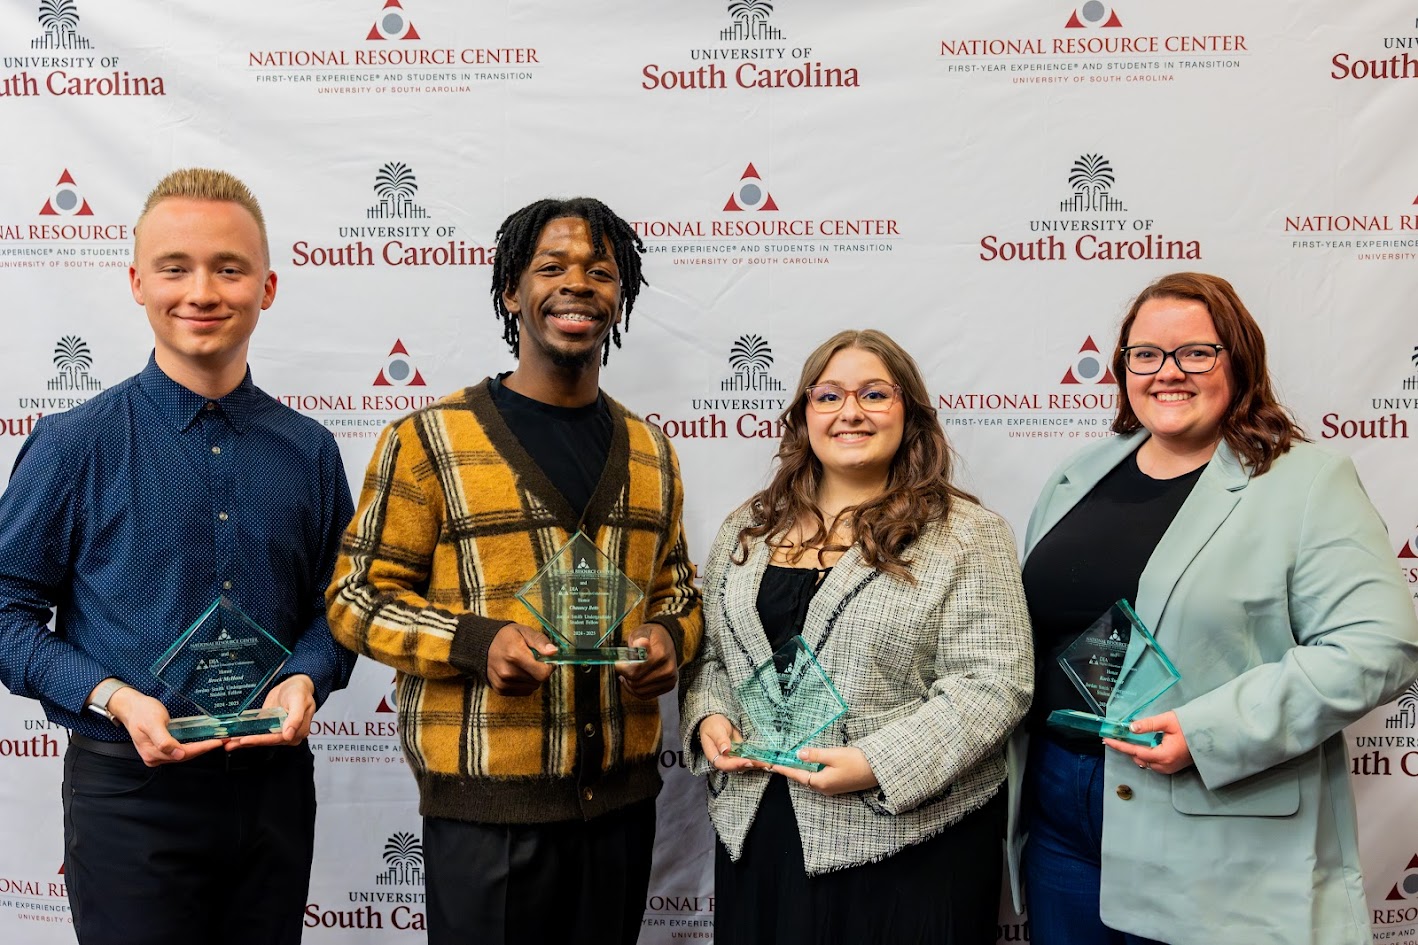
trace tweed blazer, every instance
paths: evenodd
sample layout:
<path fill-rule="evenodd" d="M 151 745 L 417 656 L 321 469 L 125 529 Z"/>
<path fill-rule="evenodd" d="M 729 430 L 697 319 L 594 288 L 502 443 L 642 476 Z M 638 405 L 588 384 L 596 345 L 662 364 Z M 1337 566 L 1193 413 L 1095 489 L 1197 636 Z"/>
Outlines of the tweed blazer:
<path fill-rule="evenodd" d="M 1144 567 L 1134 608 L 1180 671 L 1182 679 L 1146 711 L 1147 716 L 1175 710 L 1195 764 L 1171 776 L 1139 769 L 1121 752 L 1105 752 L 1100 917 L 1111 928 L 1178 945 L 1369 945 L 1371 937 L 1358 856 L 1357 830 L 1342 728 L 1401 693 L 1418 671 L 1418 622 L 1382 521 L 1367 499 L 1350 459 L 1299 442 L 1255 478 L 1223 442 Z M 1047 482 L 1030 521 L 1025 554 L 1148 436 L 1143 431 L 1095 443 L 1065 463 Z M 1016 881 L 1026 826 L 1018 817 L 1026 751 L 1022 734 L 1011 741 L 1011 877 Z"/>
<path fill-rule="evenodd" d="M 788 788 L 801 836 L 807 873 L 814 874 L 880 860 L 928 838 L 977 809 L 997 793 L 1005 777 L 1004 740 L 1030 704 L 1033 678 L 1032 643 L 1013 539 L 1004 520 L 973 503 L 957 499 L 946 522 L 929 525 L 906 553 L 915 584 L 866 565 L 857 545 L 847 550 L 814 594 L 802 633 L 849 707 L 847 713 L 813 742 L 819 746 L 855 745 L 865 753 L 880 787 L 830 798 L 789 780 Z M 749 515 L 741 508 L 724 523 L 712 548 L 705 573 L 705 636 L 699 658 L 683 671 L 681 683 L 681 733 L 692 772 L 708 776 L 709 814 L 731 857 L 737 860 L 771 774 L 758 770 L 727 774 L 711 767 L 699 747 L 698 726 L 707 715 L 721 713 L 744 730 L 733 689 L 772 655 L 755 603 L 770 551 L 762 541 L 752 543 L 744 565 L 729 561 Z"/>

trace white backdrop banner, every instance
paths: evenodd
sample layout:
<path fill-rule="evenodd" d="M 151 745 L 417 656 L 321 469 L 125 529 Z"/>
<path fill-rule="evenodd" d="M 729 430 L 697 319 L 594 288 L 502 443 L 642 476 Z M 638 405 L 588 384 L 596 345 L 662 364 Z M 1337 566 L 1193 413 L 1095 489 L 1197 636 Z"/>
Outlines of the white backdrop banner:
<path fill-rule="evenodd" d="M 151 345 L 147 323 L 125 286 L 133 222 L 147 188 L 175 166 L 221 166 L 249 182 L 265 207 L 281 292 L 255 336 L 250 363 L 258 385 L 335 433 L 356 490 L 381 427 L 445 393 L 512 367 L 488 298 L 493 232 L 507 213 L 541 196 L 597 195 L 633 223 L 647 243 L 647 288 L 602 379 L 607 390 L 673 438 L 684 470 L 687 526 L 699 561 L 726 513 L 763 483 L 803 356 L 842 327 L 879 327 L 920 360 L 970 488 L 1021 530 L 1047 470 L 1090 439 L 1105 436 L 1118 394 L 1106 360 L 1128 299 L 1164 272 L 1197 268 L 1230 277 L 1266 330 L 1280 391 L 1315 440 L 1352 455 L 1392 535 L 1395 564 L 1418 589 L 1418 507 L 1410 439 L 1418 419 L 1418 179 L 1412 168 L 1418 27 L 1412 2 L 1045 0 L 962 3 L 759 0 L 443 3 L 432 0 L 248 1 L 232 6 L 129 0 L 0 0 L 0 110 L 10 145 L 0 150 L 0 277 L 6 362 L 0 377 L 0 468 L 8 469 L 36 418 L 71 407 L 141 369 Z M 423 925 L 422 852 L 414 786 L 397 747 L 391 669 L 361 660 L 351 685 L 323 707 L 313 731 L 321 806 L 306 935 L 311 943 L 420 941 Z M 26 945 L 73 941 L 61 863 L 60 761 L 66 740 L 34 703 L 0 692 L 0 940 Z M 1418 689 L 1348 732 L 1376 942 L 1418 942 L 1418 839 L 1404 829 L 1418 792 Z M 664 745 L 659 839 L 642 943 L 713 939 L 712 842 L 702 795 L 672 740 Z M 1001 909 L 1000 942 L 1028 941 L 1026 920 Z"/>

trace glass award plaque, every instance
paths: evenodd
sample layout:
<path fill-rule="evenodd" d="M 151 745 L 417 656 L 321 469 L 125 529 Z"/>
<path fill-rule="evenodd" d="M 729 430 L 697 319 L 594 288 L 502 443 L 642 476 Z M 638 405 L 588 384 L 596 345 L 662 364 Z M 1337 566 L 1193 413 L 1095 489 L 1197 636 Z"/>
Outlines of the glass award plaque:
<path fill-rule="evenodd" d="M 1133 734 L 1128 724 L 1180 679 L 1181 675 L 1127 602 L 1119 600 L 1058 656 L 1058 662 L 1093 711 L 1055 710 L 1047 718 L 1051 727 L 1153 747 L 1161 742 L 1162 734 L 1155 732 Z"/>
<path fill-rule="evenodd" d="M 535 654 L 539 661 L 558 664 L 589 665 L 644 661 L 647 657 L 646 648 L 608 645 L 621 623 L 644 597 L 643 591 L 620 570 L 582 531 L 578 530 L 571 538 L 516 594 L 551 637 L 558 649 L 556 655 Z"/>
<path fill-rule="evenodd" d="M 724 754 L 783 766 L 813 771 L 821 770 L 823 765 L 798 759 L 796 753 L 846 712 L 848 707 L 802 637 L 796 635 L 734 690 L 745 722 L 746 740 L 735 744 Z"/>
<path fill-rule="evenodd" d="M 267 709 L 250 707 L 283 665 L 291 653 L 224 595 L 220 597 L 195 621 L 151 667 L 152 675 L 199 710 L 203 714 L 169 719 L 167 729 L 179 742 L 279 732 L 286 717 L 286 710 L 276 707 Z"/>

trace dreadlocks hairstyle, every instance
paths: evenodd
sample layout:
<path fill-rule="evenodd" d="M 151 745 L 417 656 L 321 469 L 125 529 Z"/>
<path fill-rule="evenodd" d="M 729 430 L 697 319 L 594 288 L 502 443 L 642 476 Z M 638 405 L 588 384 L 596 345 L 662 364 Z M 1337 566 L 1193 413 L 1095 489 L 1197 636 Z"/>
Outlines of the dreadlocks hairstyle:
<path fill-rule="evenodd" d="M 901 443 L 891 462 L 885 493 L 841 512 L 849 518 L 866 564 L 914 583 L 904 552 L 928 523 L 945 521 L 954 502 L 978 503 L 975 497 L 951 484 L 952 453 L 931 402 L 927 388 L 916 361 L 890 337 L 878 330 L 841 331 L 814 350 L 805 362 L 794 399 L 781 416 L 783 434 L 776 460 L 777 468 L 769 485 L 746 502 L 753 522 L 740 531 L 738 549 L 730 558 L 735 564 L 746 564 L 749 540 L 762 537 L 769 544 L 782 543 L 796 523 L 810 534 L 790 557 L 797 561 L 807 547 L 844 551 L 846 546 L 829 544 L 835 522 L 826 522 L 817 506 L 817 493 L 824 471 L 810 444 L 806 422 L 807 388 L 817 382 L 832 357 L 843 349 L 856 348 L 878 356 L 901 391 L 904 403 L 904 429 Z"/>
<path fill-rule="evenodd" d="M 520 334 L 517 317 L 507 309 L 503 301 L 504 292 L 515 291 L 517 283 L 528 266 L 543 228 L 552 220 L 571 217 L 585 220 L 589 226 L 592 245 L 604 251 L 609 240 L 619 274 L 622 304 L 626 329 L 641 285 L 649 285 L 642 273 L 641 258 L 645 246 L 632 226 L 595 198 L 579 197 L 566 199 L 543 199 L 530 204 L 507 217 L 497 231 L 491 290 L 494 311 L 503 323 L 503 337 L 514 356 L 518 353 Z M 603 347 L 602 365 L 607 364 L 611 344 L 621 348 L 620 326 L 615 324 Z"/>

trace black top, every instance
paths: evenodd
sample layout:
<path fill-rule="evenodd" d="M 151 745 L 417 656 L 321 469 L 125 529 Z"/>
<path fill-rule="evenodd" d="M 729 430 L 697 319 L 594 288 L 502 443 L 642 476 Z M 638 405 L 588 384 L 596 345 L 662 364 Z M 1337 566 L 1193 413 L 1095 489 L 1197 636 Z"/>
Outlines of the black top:
<path fill-rule="evenodd" d="M 524 396 L 506 387 L 505 373 L 490 380 L 489 393 L 499 413 L 519 442 L 579 517 L 583 514 L 603 473 L 614 431 L 613 419 L 606 398 L 599 391 L 595 403 L 580 407 L 563 407 L 547 404 Z"/>
<path fill-rule="evenodd" d="M 1037 543 L 1023 570 L 1023 582 L 1033 627 L 1036 663 L 1036 690 L 1026 726 L 1034 735 L 1045 731 L 1045 718 L 1055 709 L 1091 710 L 1057 662 L 1058 655 L 1120 598 L 1135 603 L 1141 573 L 1151 555 L 1203 472 L 1205 465 L 1174 479 L 1156 480 L 1139 470 L 1135 451 L 1109 473 Z M 1104 747 L 1097 739 L 1048 729 L 1048 736 L 1076 751 L 1100 755 Z"/>
<path fill-rule="evenodd" d="M 770 565 L 765 570 L 756 601 L 756 607 L 771 649 L 775 652 L 802 631 L 811 601 L 830 568 L 819 569 Z"/>

